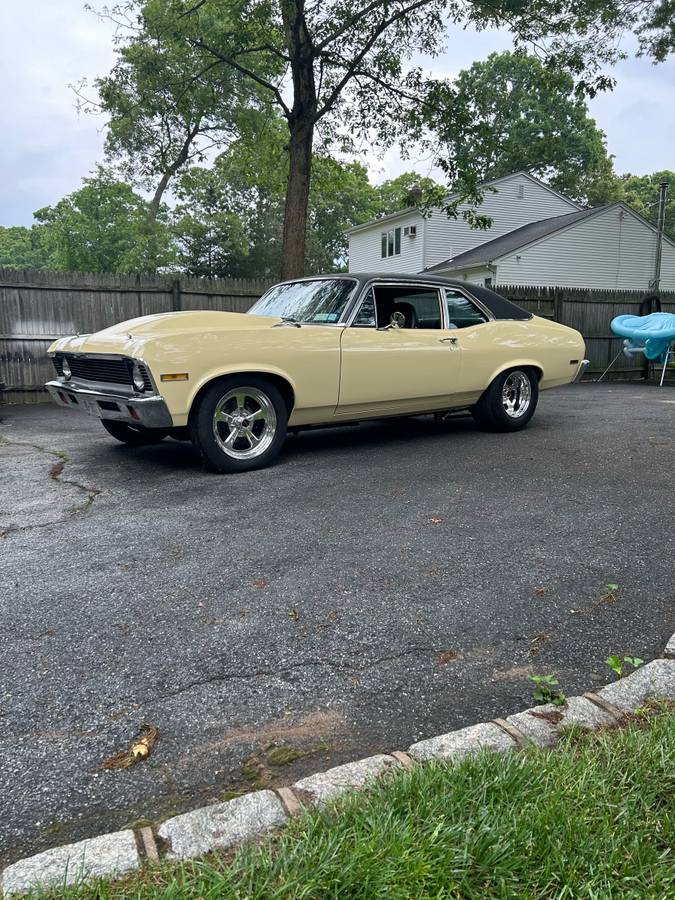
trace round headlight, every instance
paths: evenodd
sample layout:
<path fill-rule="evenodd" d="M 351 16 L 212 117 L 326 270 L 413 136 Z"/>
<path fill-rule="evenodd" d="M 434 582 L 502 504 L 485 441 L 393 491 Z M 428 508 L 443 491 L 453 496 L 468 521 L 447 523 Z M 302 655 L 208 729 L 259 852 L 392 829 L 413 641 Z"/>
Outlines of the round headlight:
<path fill-rule="evenodd" d="M 138 364 L 139 363 L 134 363 L 132 374 L 132 378 L 133 384 L 137 391 L 141 392 L 145 390 L 145 381 L 143 373 Z"/>
<path fill-rule="evenodd" d="M 62 369 L 63 377 L 67 380 L 71 378 L 72 374 L 68 361 L 64 356 L 62 359 Z"/>

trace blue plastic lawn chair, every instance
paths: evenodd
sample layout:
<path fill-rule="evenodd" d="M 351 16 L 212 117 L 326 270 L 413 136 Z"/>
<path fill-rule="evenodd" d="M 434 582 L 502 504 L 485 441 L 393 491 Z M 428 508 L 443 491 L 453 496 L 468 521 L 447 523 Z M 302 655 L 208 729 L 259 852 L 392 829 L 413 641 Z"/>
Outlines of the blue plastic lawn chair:
<path fill-rule="evenodd" d="M 621 315 L 613 319 L 611 323 L 611 330 L 619 336 L 624 337 L 622 352 L 629 357 L 637 353 L 643 353 L 647 360 L 663 365 L 659 386 L 663 385 L 666 370 L 669 360 L 673 357 L 672 345 L 675 340 L 675 313 L 655 312 L 645 316 L 638 316 L 630 314 Z"/>

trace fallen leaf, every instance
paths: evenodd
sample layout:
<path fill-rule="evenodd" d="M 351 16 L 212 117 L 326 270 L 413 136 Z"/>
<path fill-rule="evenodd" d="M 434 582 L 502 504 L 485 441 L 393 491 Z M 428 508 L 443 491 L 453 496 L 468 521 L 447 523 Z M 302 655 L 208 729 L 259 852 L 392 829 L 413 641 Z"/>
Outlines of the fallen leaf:
<path fill-rule="evenodd" d="M 289 609 L 288 615 L 289 619 L 294 620 L 298 620 L 299 616 L 299 612 L 295 609 L 291 609 L 290 611 Z"/>
<path fill-rule="evenodd" d="M 160 734 L 160 729 L 156 726 L 144 724 L 138 737 L 128 751 L 123 751 L 110 757 L 103 762 L 101 768 L 109 770 L 124 769 L 128 768 L 147 758 L 152 752 Z"/>
<path fill-rule="evenodd" d="M 538 587 L 534 589 L 534 592 L 535 596 L 539 597 L 543 596 L 547 593 L 548 589 L 549 588 L 543 587 Z"/>
<path fill-rule="evenodd" d="M 433 524 L 439 524 L 443 522 L 442 518 L 438 517 L 431 517 L 429 521 Z"/>
<path fill-rule="evenodd" d="M 259 579 L 252 582 L 252 586 L 258 588 L 264 588 L 268 586 L 268 582 L 264 579 Z"/>
<path fill-rule="evenodd" d="M 443 665 L 449 662 L 457 660 L 459 658 L 459 654 L 455 651 L 451 650 L 447 650 L 439 653 L 438 656 L 438 662 Z"/>

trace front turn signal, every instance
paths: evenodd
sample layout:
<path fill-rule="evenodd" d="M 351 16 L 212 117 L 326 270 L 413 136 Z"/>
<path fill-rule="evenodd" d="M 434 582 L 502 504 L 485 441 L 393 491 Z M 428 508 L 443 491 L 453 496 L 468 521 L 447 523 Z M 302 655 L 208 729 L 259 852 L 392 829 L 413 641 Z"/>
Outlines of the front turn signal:
<path fill-rule="evenodd" d="M 187 373 L 167 373 L 160 376 L 162 382 L 183 381 L 187 381 L 189 377 Z"/>

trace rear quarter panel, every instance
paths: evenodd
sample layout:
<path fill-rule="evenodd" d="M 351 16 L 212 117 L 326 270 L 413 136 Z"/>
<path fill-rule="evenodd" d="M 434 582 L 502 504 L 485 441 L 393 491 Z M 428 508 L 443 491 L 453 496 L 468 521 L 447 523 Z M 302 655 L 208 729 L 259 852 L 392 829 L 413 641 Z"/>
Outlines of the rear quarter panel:
<path fill-rule="evenodd" d="M 465 391 L 481 394 L 496 376 L 507 369 L 518 366 L 531 366 L 541 370 L 540 390 L 570 383 L 575 378 L 579 361 L 584 357 L 585 345 L 582 335 L 572 328 L 536 317 L 524 321 L 498 320 L 460 330 L 458 335 L 462 353 L 462 380 Z"/>

